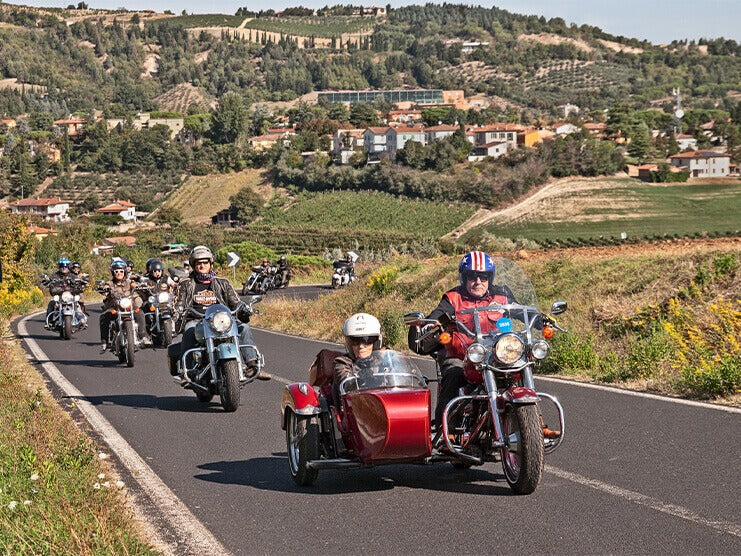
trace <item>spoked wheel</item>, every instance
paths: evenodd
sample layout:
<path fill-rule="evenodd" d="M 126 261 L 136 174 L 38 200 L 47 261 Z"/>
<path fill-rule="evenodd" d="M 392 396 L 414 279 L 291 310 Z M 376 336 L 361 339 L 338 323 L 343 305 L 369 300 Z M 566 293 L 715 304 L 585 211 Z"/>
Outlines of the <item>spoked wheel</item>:
<path fill-rule="evenodd" d="M 512 490 L 518 494 L 529 494 L 535 491 L 541 479 L 544 463 L 544 439 L 537 406 L 533 405 L 518 406 L 508 405 L 503 416 L 502 428 L 507 445 L 502 448 L 502 464 L 506 479 Z"/>
<path fill-rule="evenodd" d="M 219 363 L 220 384 L 219 387 L 219 393 L 222 406 L 226 412 L 235 412 L 239 406 L 240 400 L 239 366 L 237 360 L 224 360 Z"/>
<path fill-rule="evenodd" d="M 72 335 L 72 315 L 65 315 L 63 319 L 63 323 L 60 332 L 62 339 L 69 340 Z"/>
<path fill-rule="evenodd" d="M 127 367 L 134 367 L 135 338 L 134 327 L 132 321 L 126 321 L 124 324 L 124 331 L 126 344 L 125 349 L 125 359 Z"/>
<path fill-rule="evenodd" d="M 292 411 L 288 410 L 286 432 L 287 447 L 290 471 L 295 482 L 300 486 L 312 485 L 316 481 L 318 474 L 318 470 L 307 467 L 308 462 L 319 458 L 319 427 L 316 417 L 310 416 L 298 416 Z"/>

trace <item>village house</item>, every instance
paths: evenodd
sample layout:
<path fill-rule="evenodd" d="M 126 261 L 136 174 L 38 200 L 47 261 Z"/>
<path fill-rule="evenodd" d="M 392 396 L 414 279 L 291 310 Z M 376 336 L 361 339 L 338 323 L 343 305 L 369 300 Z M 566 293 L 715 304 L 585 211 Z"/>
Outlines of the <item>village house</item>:
<path fill-rule="evenodd" d="M 52 123 L 54 127 L 61 130 L 69 136 L 75 136 L 83 132 L 86 122 L 86 120 L 82 118 L 70 117 L 71 118 L 57 120 Z"/>
<path fill-rule="evenodd" d="M 459 125 L 453 125 L 441 124 L 436 126 L 428 127 L 424 129 L 426 144 L 452 136 L 459 129 Z"/>
<path fill-rule="evenodd" d="M 69 220 L 69 208 L 72 201 L 57 198 L 52 198 L 22 199 L 8 204 L 12 213 L 30 216 L 38 216 L 45 220 L 61 222 Z"/>
<path fill-rule="evenodd" d="M 388 113 L 388 118 L 387 120 L 389 124 L 396 123 L 412 123 L 422 121 L 422 111 L 417 109 L 410 109 L 405 110 L 399 109 L 390 110 Z"/>
<path fill-rule="evenodd" d="M 688 152 L 677 154 L 670 157 L 670 162 L 671 166 L 681 168 L 689 173 L 691 177 L 727 177 L 730 173 L 730 156 L 729 154 L 712 151 L 688 151 Z"/>
<path fill-rule="evenodd" d="M 498 158 L 507 153 L 510 144 L 506 142 L 498 142 L 493 142 L 481 145 L 477 145 L 472 148 L 467 159 L 471 162 L 476 162 L 481 161 L 489 157 L 494 158 Z"/>
<path fill-rule="evenodd" d="M 415 141 L 425 146 L 425 135 L 424 126 L 406 126 L 392 127 L 388 128 L 385 134 L 386 136 L 387 149 L 390 153 L 394 153 L 399 150 L 403 149 L 405 145 L 408 141 Z"/>
<path fill-rule="evenodd" d="M 391 128 L 385 127 L 369 127 L 364 130 L 363 137 L 363 145 L 369 156 L 369 159 L 376 159 L 380 153 L 384 153 L 388 151 L 387 136 L 387 131 Z"/>
<path fill-rule="evenodd" d="M 151 118 L 151 113 L 139 113 L 130 120 L 133 128 L 137 130 L 150 129 L 157 125 L 163 125 L 169 129 L 169 134 L 171 139 L 176 136 L 184 127 L 184 118 Z M 118 118 L 106 119 L 106 125 L 109 130 L 115 129 L 120 131 L 125 124 L 126 119 Z"/>
<path fill-rule="evenodd" d="M 55 235 L 58 233 L 57 230 L 37 226 L 33 225 L 26 226 L 26 231 L 29 235 L 33 235 L 38 241 L 42 241 L 45 238 L 50 235 Z"/>
<path fill-rule="evenodd" d="M 348 164 L 355 152 L 364 149 L 364 129 L 339 129 L 332 135 L 332 152 L 338 159 L 341 164 Z"/>
<path fill-rule="evenodd" d="M 248 139 L 248 143 L 255 151 L 260 152 L 270 149 L 280 141 L 284 141 L 284 145 L 287 140 L 285 139 L 289 134 L 284 132 L 282 133 L 277 133 L 255 136 Z"/>
<path fill-rule="evenodd" d="M 11 129 L 15 128 L 17 124 L 15 120 L 13 119 L 0 119 L 0 132 Z"/>
<path fill-rule="evenodd" d="M 485 41 L 481 42 L 477 41 L 462 42 L 461 53 L 469 53 L 475 50 L 482 48 L 488 47 L 490 43 Z"/>
<path fill-rule="evenodd" d="M 504 142 L 508 144 L 510 148 L 516 148 L 518 143 L 518 132 L 523 131 L 523 127 L 512 124 L 492 124 L 494 125 L 485 126 L 473 129 L 475 136 L 475 145 L 480 146 L 487 145 L 494 142 Z"/>
<path fill-rule="evenodd" d="M 683 151 L 690 149 L 697 150 L 697 139 L 693 135 L 683 134 L 676 134 L 675 138 L 680 150 Z"/>
<path fill-rule="evenodd" d="M 574 124 L 565 122 L 561 122 L 553 125 L 549 128 L 557 135 L 568 135 L 578 133 L 580 130 L 580 128 Z"/>
<path fill-rule="evenodd" d="M 607 127 L 606 123 L 602 122 L 595 123 L 596 122 L 584 123 L 581 128 L 583 129 L 592 135 L 603 137 Z"/>
<path fill-rule="evenodd" d="M 114 236 L 114 237 L 103 238 L 101 245 L 95 245 L 90 252 L 97 255 L 104 255 L 111 254 L 115 247 L 120 245 L 125 247 L 132 248 L 136 246 L 136 238 L 133 236 Z"/>
<path fill-rule="evenodd" d="M 213 225 L 220 225 L 226 227 L 239 227 L 242 223 L 238 216 L 238 212 L 236 208 L 230 207 L 221 210 L 211 217 L 211 221 Z"/>
<path fill-rule="evenodd" d="M 539 133 L 537 129 L 533 128 L 529 128 L 524 130 L 517 133 L 517 145 L 520 147 L 532 147 L 541 142 L 541 138 Z"/>
<path fill-rule="evenodd" d="M 100 208 L 95 211 L 102 214 L 118 216 L 123 220 L 127 222 L 136 222 L 136 205 L 128 201 L 117 200 L 112 203 Z"/>

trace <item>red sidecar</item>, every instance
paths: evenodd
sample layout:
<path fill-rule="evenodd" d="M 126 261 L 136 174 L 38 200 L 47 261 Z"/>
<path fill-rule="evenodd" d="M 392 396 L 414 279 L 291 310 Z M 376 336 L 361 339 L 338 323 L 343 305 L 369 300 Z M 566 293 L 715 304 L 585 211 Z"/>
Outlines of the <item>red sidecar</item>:
<path fill-rule="evenodd" d="M 293 478 L 300 485 L 313 484 L 320 469 L 359 467 L 402 462 L 423 463 L 432 455 L 430 423 L 430 392 L 422 375 L 407 355 L 391 350 L 376 351 L 369 357 L 355 362 L 352 375 L 337 386 L 333 384 L 333 359 L 342 354 L 329 350 L 321 350 L 310 372 L 310 383 L 294 383 L 285 387 L 282 403 L 281 426 L 285 429 L 290 469 Z"/>

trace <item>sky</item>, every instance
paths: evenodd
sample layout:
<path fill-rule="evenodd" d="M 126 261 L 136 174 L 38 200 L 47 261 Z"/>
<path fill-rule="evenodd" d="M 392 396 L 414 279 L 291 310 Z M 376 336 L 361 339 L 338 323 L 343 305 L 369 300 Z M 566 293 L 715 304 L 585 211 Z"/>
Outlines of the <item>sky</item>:
<path fill-rule="evenodd" d="M 568 23 L 594 25 L 611 34 L 647 40 L 655 44 L 668 43 L 675 39 L 726 38 L 741 42 L 741 0 L 514 0 L 470 1 L 461 3 L 490 7 L 495 6 L 516 13 L 544 16 L 548 18 L 561 17 Z M 270 2 L 251 0 L 214 0 L 210 2 L 195 0 L 86 0 L 89 7 L 112 9 L 123 7 L 132 10 L 152 9 L 158 12 L 168 9 L 177 14 L 185 10 L 189 13 L 219 13 L 234 14 L 240 6 L 256 11 L 270 7 L 277 10 L 298 5 L 314 8 L 337 4 L 374 5 L 388 5 L 397 6 L 426 3 L 419 0 L 380 0 L 361 2 L 357 0 L 339 0 L 333 3 L 322 0 L 274 0 Z M 79 0 L 13 0 L 9 3 L 51 7 L 65 7 L 70 4 L 77 4 Z"/>

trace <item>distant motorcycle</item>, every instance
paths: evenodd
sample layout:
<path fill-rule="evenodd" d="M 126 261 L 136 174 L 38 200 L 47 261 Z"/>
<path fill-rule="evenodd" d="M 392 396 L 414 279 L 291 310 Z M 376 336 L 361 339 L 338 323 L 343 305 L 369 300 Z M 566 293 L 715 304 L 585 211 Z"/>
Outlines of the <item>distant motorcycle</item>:
<path fill-rule="evenodd" d="M 173 323 L 174 310 L 173 306 L 174 298 L 167 285 L 163 283 L 157 288 L 144 284 L 137 288 L 145 302 L 145 319 L 147 330 L 155 343 L 163 347 L 167 347 L 172 343 L 174 334 L 174 321 Z"/>
<path fill-rule="evenodd" d="M 73 333 L 87 326 L 87 318 L 81 310 L 79 305 L 80 295 L 72 292 L 81 292 L 88 281 L 84 279 L 87 275 L 77 278 L 70 278 L 63 280 L 50 278 L 45 274 L 41 284 L 49 288 L 53 300 L 55 304 L 54 309 L 46 316 L 46 324 L 48 329 L 59 332 L 60 338 L 70 340 Z"/>
<path fill-rule="evenodd" d="M 332 278 L 331 283 L 331 288 L 336 289 L 345 286 L 351 283 L 355 280 L 355 275 L 351 272 L 349 268 L 345 266 L 334 266 Z"/>
<path fill-rule="evenodd" d="M 242 295 L 254 294 L 263 295 L 276 287 L 275 280 L 276 279 L 277 267 L 271 266 L 266 268 L 258 267 L 253 267 L 252 272 L 243 285 L 241 292 Z"/>
<path fill-rule="evenodd" d="M 264 359 L 256 346 L 252 346 L 257 354 L 258 372 L 251 376 L 247 376 L 240 349 L 239 336 L 237 313 L 246 309 L 248 313 L 253 313 L 252 305 L 260 301 L 261 296 L 252 296 L 248 303 L 243 302 L 232 312 L 224 304 L 215 304 L 208 307 L 203 314 L 191 307 L 183 310 L 202 318 L 201 322 L 196 325 L 195 335 L 198 346 L 184 352 L 177 362 L 178 371 L 182 371 L 183 380 L 181 384 L 184 388 L 193 390 L 200 401 L 209 402 L 217 393 L 225 411 L 230 412 L 236 411 L 240 402 L 240 389 L 255 379 L 264 365 Z"/>
<path fill-rule="evenodd" d="M 110 321 L 107 344 L 108 350 L 118 357 L 120 363 L 125 363 L 129 367 L 133 367 L 135 360 L 135 351 L 139 349 L 137 326 L 134 319 L 135 303 L 135 298 L 131 295 L 120 296 L 114 293 L 116 304 L 112 311 L 115 318 Z M 99 282 L 98 293 L 107 294 L 111 291 Z"/>

